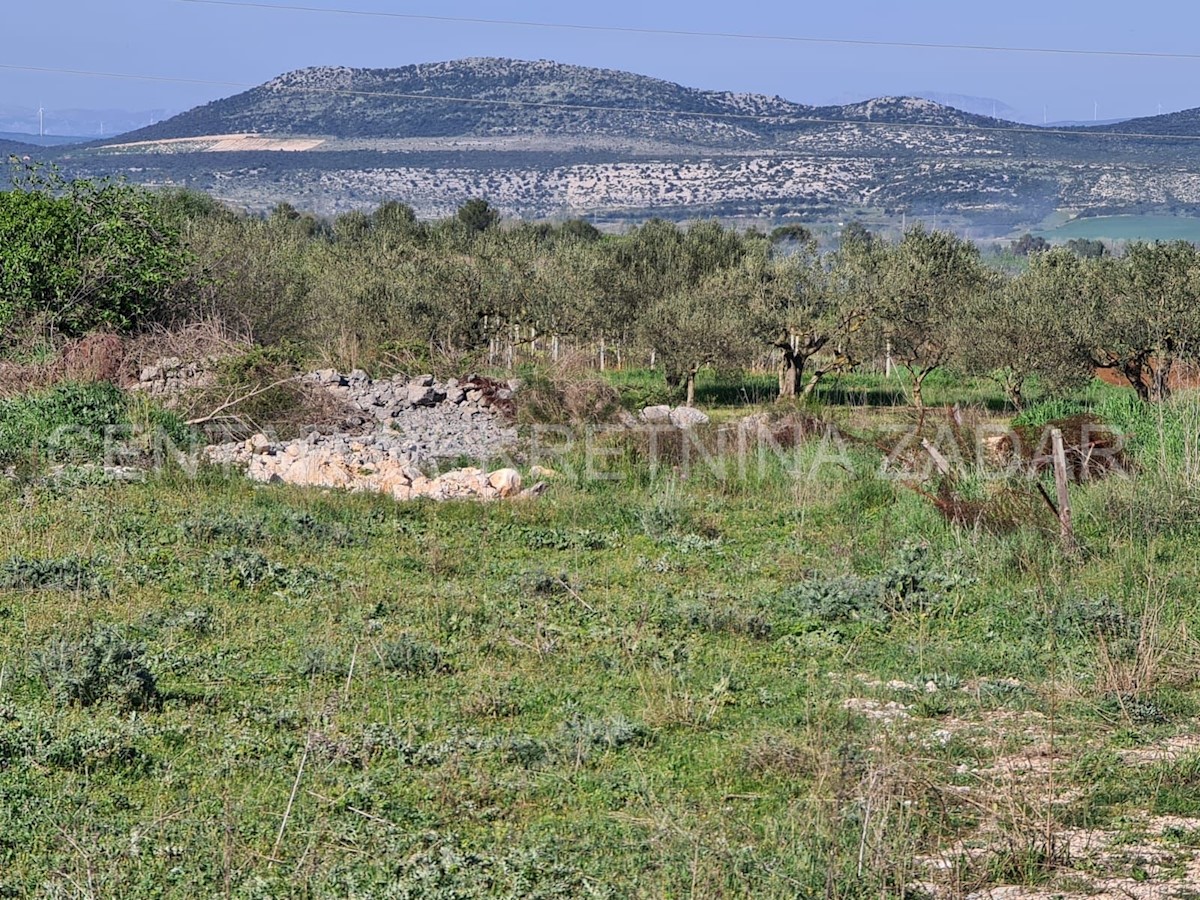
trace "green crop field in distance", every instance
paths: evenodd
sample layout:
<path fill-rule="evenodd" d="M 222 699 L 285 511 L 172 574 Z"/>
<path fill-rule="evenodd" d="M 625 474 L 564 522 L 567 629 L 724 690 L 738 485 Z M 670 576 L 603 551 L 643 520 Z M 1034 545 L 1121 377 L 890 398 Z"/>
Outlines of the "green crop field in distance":
<path fill-rule="evenodd" d="M 1180 240 L 1200 241 L 1200 218 L 1172 216 L 1144 216 L 1124 215 L 1093 217 L 1074 220 L 1058 227 L 1040 232 L 1039 235 L 1053 241 L 1065 241 L 1073 239 L 1090 239 L 1162 241 Z"/>

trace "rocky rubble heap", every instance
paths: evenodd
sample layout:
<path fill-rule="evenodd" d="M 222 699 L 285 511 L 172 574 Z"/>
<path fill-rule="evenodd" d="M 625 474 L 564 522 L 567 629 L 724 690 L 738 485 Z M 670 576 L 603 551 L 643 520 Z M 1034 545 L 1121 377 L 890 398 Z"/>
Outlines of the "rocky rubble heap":
<path fill-rule="evenodd" d="M 424 473 L 442 461 L 464 457 L 482 460 L 501 456 L 515 450 L 517 433 L 502 415 L 511 410 L 515 386 L 473 376 L 460 383 L 456 378 L 440 384 L 431 376 L 374 380 L 361 370 L 345 375 L 329 369 L 303 376 L 358 412 L 346 425 L 364 433 L 311 431 L 306 438 L 278 443 L 259 433 L 248 440 L 208 447 L 208 457 L 217 464 L 245 466 L 249 477 L 258 481 L 388 493 L 400 501 L 422 497 L 439 500 L 460 499 L 492 500 L 541 493 L 544 484 L 522 491 L 521 475 L 508 467 L 489 473 L 475 467 L 461 468 L 430 477 Z"/>
<path fill-rule="evenodd" d="M 349 424 L 375 431 L 376 438 L 387 443 L 389 450 L 399 448 L 419 465 L 463 457 L 481 460 L 501 456 L 512 451 L 517 443 L 517 431 L 503 417 L 512 411 L 515 386 L 472 375 L 462 382 L 452 378 L 444 383 L 437 382 L 431 375 L 374 380 L 360 370 L 344 375 L 332 370 L 324 370 L 305 377 L 360 412 Z"/>

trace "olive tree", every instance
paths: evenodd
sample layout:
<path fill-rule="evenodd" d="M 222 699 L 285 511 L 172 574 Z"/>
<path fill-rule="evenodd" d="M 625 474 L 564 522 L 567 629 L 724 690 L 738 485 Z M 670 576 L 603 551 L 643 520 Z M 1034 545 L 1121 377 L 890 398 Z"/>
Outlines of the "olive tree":
<path fill-rule="evenodd" d="M 1166 243 L 1131 243 L 1122 258 L 1101 257 L 1086 262 L 1088 295 L 1075 309 L 1072 322 L 1092 364 L 1120 373 L 1143 401 L 1160 401 L 1170 394 L 1170 374 L 1177 361 L 1191 362 L 1200 357 L 1200 251 L 1185 241 Z"/>
<path fill-rule="evenodd" d="M 746 252 L 745 240 L 734 230 L 725 228 L 715 221 L 696 222 L 685 230 L 667 221 L 653 219 L 617 239 L 599 244 L 604 258 L 599 287 L 605 298 L 601 314 L 602 335 L 616 340 L 619 346 L 638 333 L 656 360 L 665 350 L 647 337 L 658 329 L 638 327 L 638 319 L 651 311 L 661 314 L 668 299 L 693 289 L 719 271 L 738 265 Z"/>
<path fill-rule="evenodd" d="M 685 386 L 686 405 L 694 405 L 696 376 L 701 367 L 712 365 L 721 368 L 734 368 L 746 365 L 758 345 L 751 318 L 745 280 L 737 270 L 726 269 L 716 271 L 697 285 L 682 288 L 662 298 L 645 311 L 639 322 L 642 341 L 656 348 L 669 384 Z"/>
<path fill-rule="evenodd" d="M 1093 373 L 1076 335 L 1072 318 L 1086 294 L 1083 266 L 1076 256 L 1062 249 L 1033 254 L 1027 271 L 1012 279 L 992 276 L 986 289 L 976 293 L 965 314 L 965 327 L 959 331 L 958 361 L 967 372 L 992 378 L 1002 387 L 1009 402 L 1019 411 L 1025 405 L 1025 389 L 1031 377 L 1037 376 L 1048 390 L 1059 391 L 1082 386 Z"/>
<path fill-rule="evenodd" d="M 760 240 L 752 243 L 738 270 L 744 285 L 740 292 L 746 297 L 756 328 L 770 346 L 779 353 L 778 387 L 780 399 L 794 397 L 799 393 L 809 362 L 839 336 L 841 322 L 837 299 L 827 288 L 827 282 L 815 241 L 805 232 L 800 237 L 790 231 L 788 239 L 790 253 L 780 254 L 775 249 L 779 242 Z M 812 391 L 824 370 L 815 371 L 806 392 Z"/>
<path fill-rule="evenodd" d="M 923 385 L 930 374 L 951 360 L 968 311 L 987 281 L 976 246 L 953 235 L 916 226 L 906 232 L 899 244 L 885 249 L 881 254 L 879 278 L 872 310 L 877 340 L 890 349 L 891 356 L 908 373 L 913 402 L 919 411 L 924 409 Z"/>

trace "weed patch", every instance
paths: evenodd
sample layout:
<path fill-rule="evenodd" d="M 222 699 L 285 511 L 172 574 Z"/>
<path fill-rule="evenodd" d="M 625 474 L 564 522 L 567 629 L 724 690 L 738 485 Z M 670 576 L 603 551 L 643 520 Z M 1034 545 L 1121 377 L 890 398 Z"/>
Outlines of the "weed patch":
<path fill-rule="evenodd" d="M 408 677 L 420 677 L 436 674 L 445 674 L 452 671 L 450 664 L 442 649 L 433 644 L 406 634 L 382 644 L 378 652 L 380 664 L 386 671 Z"/>
<path fill-rule="evenodd" d="M 108 579 L 103 573 L 103 564 L 97 560 L 78 557 L 66 557 L 54 559 L 35 559 L 24 557 L 11 557 L 0 566 L 0 589 L 17 590 L 53 590 L 69 592 L 100 593 L 108 589 Z"/>
<path fill-rule="evenodd" d="M 57 703 L 64 705 L 92 706 L 104 702 L 112 702 L 121 710 L 145 710 L 159 708 L 161 702 L 154 677 L 143 662 L 144 648 L 128 640 L 112 627 L 97 626 L 88 633 L 76 638 L 59 637 L 51 640 L 33 655 L 31 668 Z"/>

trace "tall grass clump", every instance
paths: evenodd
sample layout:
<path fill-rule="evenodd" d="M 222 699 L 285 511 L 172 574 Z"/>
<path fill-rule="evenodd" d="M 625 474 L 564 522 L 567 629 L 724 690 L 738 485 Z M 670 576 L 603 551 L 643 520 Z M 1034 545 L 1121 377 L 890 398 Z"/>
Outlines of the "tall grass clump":
<path fill-rule="evenodd" d="M 1193 392 L 1180 393 L 1159 404 L 1142 403 L 1132 394 L 1114 392 L 1095 403 L 1096 414 L 1121 435 L 1132 464 L 1127 478 L 1109 480 L 1096 490 L 1081 495 L 1078 502 L 1084 510 L 1090 510 L 1102 531 L 1131 537 L 1189 535 L 1200 530 L 1200 398 Z"/>
<path fill-rule="evenodd" d="M 1103 397 L 1094 406 L 1095 414 L 1125 436 L 1130 450 L 1143 468 L 1157 470 L 1160 475 L 1173 477 L 1184 476 L 1189 487 L 1198 484 L 1196 477 L 1200 472 L 1200 396 L 1191 391 L 1177 394 L 1164 402 L 1156 404 L 1144 403 L 1130 392 L 1114 392 Z"/>

